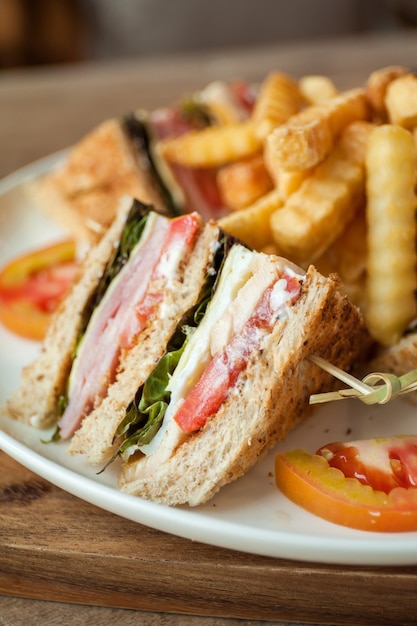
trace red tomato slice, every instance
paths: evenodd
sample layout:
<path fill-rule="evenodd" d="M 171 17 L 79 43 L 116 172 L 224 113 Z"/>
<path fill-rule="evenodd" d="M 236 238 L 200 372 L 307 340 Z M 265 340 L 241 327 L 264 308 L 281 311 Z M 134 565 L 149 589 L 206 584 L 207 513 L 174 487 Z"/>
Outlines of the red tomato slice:
<path fill-rule="evenodd" d="M 172 262 L 172 257 L 174 257 L 173 264 L 178 263 L 175 259 L 179 248 L 183 251 L 186 247 L 191 251 L 195 243 L 196 237 L 201 227 L 201 218 L 195 212 L 172 219 L 158 260 L 157 261 L 151 280 L 157 280 L 161 275 L 160 268 Z M 158 303 L 162 301 L 164 297 L 163 292 L 157 292 L 147 291 L 143 300 L 137 303 L 134 308 L 135 314 L 119 336 L 119 342 L 121 347 L 127 349 L 131 347 L 137 336 L 143 329 L 148 321 L 154 314 Z"/>
<path fill-rule="evenodd" d="M 174 418 L 182 430 L 187 433 L 191 433 L 198 430 L 205 425 L 207 421 L 212 415 L 216 414 L 220 407 L 227 398 L 230 389 L 235 383 L 239 375 L 246 365 L 246 359 L 243 358 L 233 363 L 230 362 L 227 352 L 222 352 L 213 357 L 199 380 L 177 412 Z"/>
<path fill-rule="evenodd" d="M 266 329 L 269 333 L 272 328 L 273 320 L 276 313 L 271 302 L 273 294 L 273 285 L 265 291 L 257 305 L 255 312 L 250 316 L 239 333 L 234 336 L 224 350 L 213 356 L 197 383 L 187 396 L 173 418 L 185 433 L 194 432 L 204 426 L 209 418 L 217 413 L 221 405 L 226 401 L 231 390 L 236 383 L 240 375 L 246 368 L 250 357 L 260 341 L 259 329 Z M 300 297 L 300 285 L 298 280 L 284 273 L 281 277 L 286 279 L 288 292 L 292 295 L 289 301 L 294 302 Z"/>
<path fill-rule="evenodd" d="M 0 321 L 7 329 L 26 338 L 37 340 L 42 340 L 44 336 L 52 314 L 64 297 L 74 277 L 76 269 L 76 264 L 75 260 L 76 250 L 75 242 L 68 240 L 26 254 L 8 263 L 0 272 Z"/>
<path fill-rule="evenodd" d="M 162 254 L 168 250 L 172 246 L 176 243 L 182 246 L 190 247 L 193 244 L 195 237 L 201 226 L 201 222 L 198 214 L 194 212 L 173 219 L 170 223 L 168 235 L 163 248 Z"/>
<path fill-rule="evenodd" d="M 416 474 L 417 454 L 417 436 L 398 436 L 353 442 L 349 444 L 330 444 L 319 449 L 326 456 L 309 454 L 303 450 L 294 450 L 277 454 L 275 458 L 275 477 L 278 488 L 291 500 L 315 515 L 334 523 L 361 530 L 381 532 L 417 531 L 417 489 L 413 485 Z M 340 461 L 347 449 L 350 463 Z M 350 449 L 361 450 L 355 461 Z M 335 463 L 334 468 L 325 457 L 333 458 Z M 345 474 L 337 465 L 350 468 Z M 403 464 L 403 469 L 399 472 L 399 464 Z M 363 469 L 367 477 L 363 478 Z M 380 489 L 382 485 L 386 492 Z"/>
<path fill-rule="evenodd" d="M 417 436 L 413 437 L 395 437 L 347 442 L 337 442 L 329 444 L 320 448 L 317 453 L 325 458 L 331 466 L 340 469 L 346 477 L 357 478 L 362 484 L 366 484 L 377 490 L 388 493 L 396 487 L 408 488 L 417 486 Z"/>

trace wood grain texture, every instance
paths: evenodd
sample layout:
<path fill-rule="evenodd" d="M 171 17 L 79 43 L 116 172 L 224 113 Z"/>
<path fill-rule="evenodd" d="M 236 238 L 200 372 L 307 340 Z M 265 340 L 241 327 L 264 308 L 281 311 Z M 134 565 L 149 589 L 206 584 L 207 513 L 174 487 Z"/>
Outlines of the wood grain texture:
<path fill-rule="evenodd" d="M 414 625 L 417 606 L 417 567 L 390 568 L 355 567 L 300 563 L 251 555 L 192 542 L 142 526 L 101 510 L 62 491 L 24 468 L 4 454 L 0 452 L 0 593 L 14 596 L 151 611 L 263 620 L 287 620 L 326 624 L 389 625 Z"/>

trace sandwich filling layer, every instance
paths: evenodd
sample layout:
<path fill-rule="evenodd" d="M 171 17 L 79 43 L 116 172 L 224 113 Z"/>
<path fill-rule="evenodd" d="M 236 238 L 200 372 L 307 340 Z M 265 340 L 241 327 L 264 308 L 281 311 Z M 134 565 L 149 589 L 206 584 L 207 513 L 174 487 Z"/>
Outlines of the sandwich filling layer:
<path fill-rule="evenodd" d="M 146 223 L 140 238 L 120 272 L 114 277 L 98 307 L 94 310 L 82 339 L 79 344 L 69 380 L 68 391 L 68 403 L 58 425 L 61 438 L 71 437 L 82 421 L 105 396 L 108 388 L 115 380 L 121 356 L 126 351 L 131 349 L 148 323 L 158 315 L 164 315 L 164 304 L 167 292 L 175 290 L 175 281 L 194 246 L 202 224 L 201 218 L 195 213 L 170 220 L 152 212 L 146 217 Z"/>
<path fill-rule="evenodd" d="M 287 265 L 270 256 L 253 252 L 240 245 L 234 245 L 227 258 L 213 297 L 200 324 L 187 338 L 167 385 L 168 404 L 161 427 L 149 442 L 144 445 L 124 447 L 122 456 L 126 460 L 138 450 L 148 458 L 141 462 L 144 473 L 152 472 L 172 455 L 177 447 L 194 432 L 202 428 L 229 398 L 252 357 L 263 348 L 263 343 L 278 320 L 287 317 L 289 308 L 298 300 L 300 294 L 302 277 L 298 268 Z"/>

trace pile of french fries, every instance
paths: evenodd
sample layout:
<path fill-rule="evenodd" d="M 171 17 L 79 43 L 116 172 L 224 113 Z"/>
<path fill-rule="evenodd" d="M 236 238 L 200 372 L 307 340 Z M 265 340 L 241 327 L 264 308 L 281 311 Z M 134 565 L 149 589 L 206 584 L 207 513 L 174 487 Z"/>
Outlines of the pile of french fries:
<path fill-rule="evenodd" d="M 416 207 L 417 77 L 404 67 L 390 66 L 373 72 L 362 87 L 340 91 L 327 76 L 303 76 L 299 81 L 281 72 L 270 73 L 260 86 L 254 108 L 249 120 L 233 119 L 233 112 L 223 118 L 226 122 L 163 141 L 159 149 L 168 161 L 191 167 L 216 167 L 219 191 L 231 213 L 218 221 L 222 227 L 256 249 L 277 253 L 304 267 L 313 264 L 324 274 L 337 272 L 351 301 L 361 308 L 374 339 L 384 346 L 395 344 L 416 315 Z"/>

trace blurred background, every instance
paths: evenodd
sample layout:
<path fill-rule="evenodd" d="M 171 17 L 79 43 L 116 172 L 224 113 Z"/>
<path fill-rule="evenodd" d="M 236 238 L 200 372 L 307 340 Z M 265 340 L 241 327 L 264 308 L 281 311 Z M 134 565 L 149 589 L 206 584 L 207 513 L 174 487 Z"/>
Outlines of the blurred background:
<path fill-rule="evenodd" d="M 211 0 L 207 1 L 195 0 L 0 0 L 0 69 L 90 61 L 104 59 L 128 58 L 202 50 L 274 43 L 291 40 L 330 37 L 386 30 L 417 29 L 417 0 Z"/>

